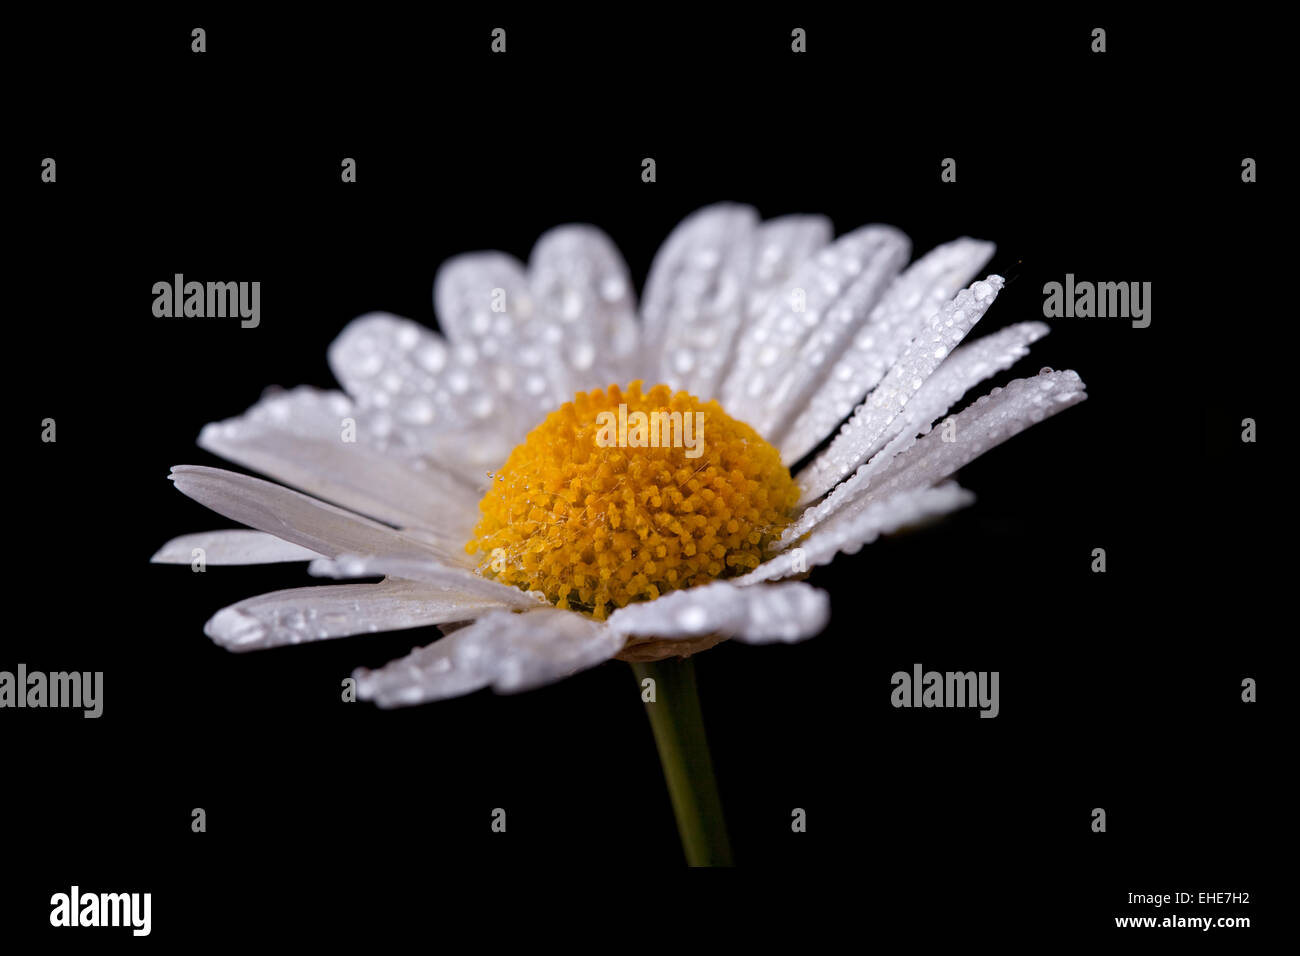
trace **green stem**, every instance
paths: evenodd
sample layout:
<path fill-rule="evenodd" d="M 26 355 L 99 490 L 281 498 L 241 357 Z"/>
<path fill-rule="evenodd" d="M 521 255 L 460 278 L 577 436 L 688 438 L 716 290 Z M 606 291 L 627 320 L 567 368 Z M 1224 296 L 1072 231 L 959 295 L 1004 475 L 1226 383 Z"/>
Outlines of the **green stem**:
<path fill-rule="evenodd" d="M 692 866 L 731 866 L 731 853 L 703 723 L 693 661 L 689 658 L 670 658 L 654 662 L 634 662 L 632 666 L 639 684 L 649 677 L 655 681 L 655 701 L 645 703 L 677 822 L 678 830 L 688 864 Z"/>

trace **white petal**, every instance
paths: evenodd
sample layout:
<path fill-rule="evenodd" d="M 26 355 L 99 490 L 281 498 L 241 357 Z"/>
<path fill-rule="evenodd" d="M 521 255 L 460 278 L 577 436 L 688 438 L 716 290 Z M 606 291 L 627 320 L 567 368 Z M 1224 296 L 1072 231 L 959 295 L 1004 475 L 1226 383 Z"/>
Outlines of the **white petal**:
<path fill-rule="evenodd" d="M 495 602 L 475 596 L 432 591 L 406 581 L 386 581 L 378 583 L 307 587 L 269 593 L 245 600 L 219 611 L 205 624 L 205 633 L 218 644 L 232 651 L 247 651 L 373 632 L 396 630 L 472 619 L 501 606 Z"/>
<path fill-rule="evenodd" d="M 872 224 L 845 235 L 805 262 L 788 281 L 783 293 L 774 295 L 738 345 L 735 363 L 723 391 L 723 405 L 730 414 L 748 423 L 770 440 L 776 439 L 797 413 L 858 328 L 865 321 L 884 290 L 906 262 L 911 247 L 906 235 L 891 227 Z"/>
<path fill-rule="evenodd" d="M 241 416 L 204 427 L 198 444 L 208 451 L 348 509 L 399 526 L 433 528 L 462 541 L 467 539 L 475 521 L 479 495 L 467 482 L 436 466 L 417 469 L 378 451 L 371 443 L 358 441 L 361 424 L 350 430 L 344 424 L 355 419 L 355 408 L 345 394 L 302 387 L 291 391 L 270 393 Z"/>
<path fill-rule="evenodd" d="M 500 692 L 515 692 L 550 683 L 612 658 L 622 647 L 624 639 L 604 625 L 573 612 L 544 608 L 521 614 L 495 611 L 435 642 L 373 671 L 363 668 L 355 671 L 359 697 L 386 707 L 410 705 L 461 695 L 489 686 Z"/>
<path fill-rule="evenodd" d="M 970 281 L 995 252 L 994 243 L 962 238 L 936 247 L 912 264 L 889 287 L 867 321 L 834 360 L 834 364 L 786 434 L 779 439 L 783 460 L 794 463 L 809 453 L 845 419 L 868 391 L 876 386 L 924 324 L 948 300 Z"/>
<path fill-rule="evenodd" d="M 330 346 L 328 356 L 333 373 L 355 399 L 358 439 L 413 464 L 432 461 L 473 478 L 499 466 L 544 412 L 551 399 L 551 386 L 546 374 L 522 375 L 508 365 L 485 358 L 473 344 L 453 346 L 439 335 L 410 320 L 383 313 L 373 313 L 351 321 Z"/>
<path fill-rule="evenodd" d="M 706 400 L 716 395 L 716 386 L 730 356 L 730 347 L 744 314 L 758 219 L 757 213 L 749 206 L 724 203 L 702 208 L 684 219 L 658 250 L 650 270 L 643 299 L 645 363 L 658 362 L 656 380 L 677 389 L 684 389 Z"/>
<path fill-rule="evenodd" d="M 896 490 L 934 483 L 952 474 L 987 451 L 1029 427 L 1086 399 L 1085 386 L 1078 374 L 1070 369 L 1014 380 L 1003 388 L 995 388 L 952 418 L 951 429 L 944 423 L 895 458 L 866 491 L 866 496 L 871 499 L 891 494 Z M 945 433 L 953 434 L 954 441 L 943 441 Z"/>
<path fill-rule="evenodd" d="M 176 537 L 164 544 L 151 558 L 151 563 L 170 564 L 190 564 L 193 560 L 193 549 L 203 549 L 205 563 L 211 565 L 251 565 L 312 560 L 320 554 L 261 531 L 236 529 L 204 532 Z"/>
<path fill-rule="evenodd" d="M 802 490 L 801 504 L 817 500 L 880 448 L 890 425 L 937 367 L 989 308 L 1005 282 L 1000 276 L 992 275 L 960 293 L 930 318 L 885 377 L 843 427 L 830 446 L 795 478 Z"/>
<path fill-rule="evenodd" d="M 394 529 L 272 483 L 225 470 L 198 466 L 174 466 L 169 477 L 180 491 L 225 517 L 327 556 L 335 556 L 346 552 L 427 557 L 429 548 Z"/>
<path fill-rule="evenodd" d="M 882 449 L 845 481 L 838 485 L 824 501 L 807 509 L 782 534 L 782 544 L 790 543 L 805 534 L 845 503 L 852 500 L 866 489 L 875 476 L 890 466 L 893 459 L 915 443 L 919 434 L 928 433 L 933 422 L 946 412 L 973 386 L 996 372 L 1007 369 L 1028 352 L 1029 345 L 1047 333 L 1049 328 L 1042 322 L 1028 322 L 1015 325 L 958 348 L 925 383 L 903 410 L 886 429 L 884 435 L 888 440 Z"/>
<path fill-rule="evenodd" d="M 521 262 L 501 252 L 482 252 L 459 255 L 441 264 L 435 277 L 434 298 L 440 325 L 454 344 L 475 349 L 482 361 L 495 364 L 521 382 L 532 382 L 545 410 L 572 397 L 575 387 L 561 353 L 564 344 L 559 337 L 560 330 L 535 300 Z M 515 386 L 512 397 L 519 398 L 519 386 Z M 536 411 L 525 406 L 521 411 Z"/>
<path fill-rule="evenodd" d="M 434 302 L 441 329 L 453 343 L 471 345 L 480 350 L 507 349 L 510 337 L 521 334 L 524 327 L 536 314 L 535 303 L 530 292 L 523 264 L 505 253 L 492 251 L 457 255 L 445 261 L 438 269 L 434 284 Z"/>
<path fill-rule="evenodd" d="M 820 251 L 830 242 L 833 232 L 832 222 L 824 216 L 812 215 L 788 215 L 764 221 L 759 225 L 753 251 L 753 266 L 750 273 L 746 312 L 750 318 L 762 314 L 773 294 L 788 294 L 790 281 L 800 267 Z"/>
<path fill-rule="evenodd" d="M 537 313 L 523 325 L 517 342 L 537 340 L 552 345 L 570 371 L 571 388 L 587 390 L 629 380 L 628 360 L 639 350 L 640 334 L 634 291 L 626 264 L 612 241 L 601 230 L 585 225 L 566 225 L 548 231 L 536 242 L 529 259 L 528 280 Z"/>
<path fill-rule="evenodd" d="M 953 483 L 948 483 L 935 488 L 924 487 L 901 492 L 873 503 L 860 512 L 852 514 L 842 513 L 816 530 L 796 547 L 787 549 L 735 582 L 740 585 L 748 585 L 782 578 L 828 563 L 840 552 L 853 554 L 883 534 L 890 533 L 902 527 L 956 510 L 973 502 L 975 496 Z"/>
<path fill-rule="evenodd" d="M 742 587 L 730 581 L 720 581 L 705 586 L 672 592 L 652 601 L 629 605 L 614 612 L 608 619 L 608 627 L 625 637 L 646 636 L 670 639 L 720 634 L 750 643 L 793 642 L 812 637 L 822 630 L 829 618 L 829 601 L 827 593 L 800 582 L 758 587 Z"/>
<path fill-rule="evenodd" d="M 309 567 L 309 573 L 318 577 L 350 578 L 380 576 L 387 576 L 421 583 L 427 589 L 442 589 L 479 596 L 490 599 L 504 606 L 519 609 L 535 609 L 542 598 L 539 592 L 525 592 L 485 578 L 467 569 L 431 558 L 414 558 L 388 555 L 370 556 L 343 554 L 333 560 L 321 559 L 314 561 Z"/>
<path fill-rule="evenodd" d="M 1004 388 L 996 388 L 878 467 L 874 460 L 815 507 L 808 509 L 782 539 L 783 546 L 810 528 L 822 527 L 828 520 L 850 519 L 874 502 L 904 490 L 929 486 L 949 476 L 980 455 L 1037 422 L 1087 398 L 1083 384 L 1076 372 L 1065 370 L 1012 381 Z M 954 440 L 943 440 L 949 434 Z"/>

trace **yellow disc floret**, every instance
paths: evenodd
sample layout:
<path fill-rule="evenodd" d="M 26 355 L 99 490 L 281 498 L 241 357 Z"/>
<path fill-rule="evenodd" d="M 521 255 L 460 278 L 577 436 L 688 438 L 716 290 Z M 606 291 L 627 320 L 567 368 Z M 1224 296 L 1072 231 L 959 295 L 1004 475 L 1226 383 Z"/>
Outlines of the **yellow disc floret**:
<path fill-rule="evenodd" d="M 639 380 L 622 390 L 617 386 L 580 394 L 550 414 L 509 456 L 480 505 L 482 516 L 465 550 L 482 555 L 479 572 L 506 584 L 542 592 L 555 606 L 587 612 L 599 619 L 632 601 L 654 599 L 664 592 L 748 572 L 761 563 L 767 544 L 785 528 L 800 493 L 776 450 L 747 425 L 728 416 L 716 401 L 704 402 L 659 384 L 643 394 Z"/>

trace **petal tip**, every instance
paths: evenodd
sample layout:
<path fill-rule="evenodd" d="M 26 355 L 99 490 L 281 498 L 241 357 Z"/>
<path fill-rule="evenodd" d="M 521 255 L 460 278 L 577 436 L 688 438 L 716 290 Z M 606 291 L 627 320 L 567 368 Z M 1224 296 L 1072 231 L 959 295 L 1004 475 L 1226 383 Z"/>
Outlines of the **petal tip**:
<path fill-rule="evenodd" d="M 233 607 L 226 607 L 215 614 L 204 624 L 204 633 L 217 644 L 230 651 L 244 651 L 256 648 L 266 635 L 266 628 L 254 617 L 240 611 Z"/>

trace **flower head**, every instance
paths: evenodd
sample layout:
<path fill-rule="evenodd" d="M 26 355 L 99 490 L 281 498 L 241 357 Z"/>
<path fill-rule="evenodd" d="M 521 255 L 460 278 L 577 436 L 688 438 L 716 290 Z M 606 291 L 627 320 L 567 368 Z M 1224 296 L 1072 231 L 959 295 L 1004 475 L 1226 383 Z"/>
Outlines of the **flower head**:
<path fill-rule="evenodd" d="M 179 465 L 170 476 L 181 491 L 253 531 L 220 531 L 174 539 L 153 560 L 189 564 L 197 547 L 210 564 L 309 560 L 315 576 L 384 580 L 294 589 L 255 597 L 218 612 L 205 629 L 216 642 L 237 651 L 429 624 L 472 622 L 378 670 L 357 670 L 359 696 L 390 706 L 443 698 L 489 686 L 503 692 L 537 686 L 617 656 L 638 660 L 690 654 L 728 637 L 752 643 L 801 640 L 822 630 L 829 613 L 827 594 L 795 578 L 894 529 L 968 504 L 973 496 L 946 479 L 975 457 L 1026 427 L 1086 397 L 1077 373 L 1047 371 L 997 388 L 953 416 L 944 417 L 972 386 L 1015 363 L 1048 328 L 1030 321 L 963 344 L 1003 287 L 998 275 L 970 282 L 992 254 L 992 244 L 959 238 L 912 262 L 907 238 L 891 227 L 866 226 L 830 242 L 830 223 L 818 216 L 792 216 L 761 222 L 750 207 L 724 204 L 699 210 L 674 231 L 655 258 L 638 316 L 623 260 L 603 233 L 586 226 L 559 227 L 539 239 L 527 267 L 498 252 L 457 257 L 439 270 L 434 297 L 444 335 L 387 314 L 353 320 L 328 350 L 345 393 L 304 388 L 270 393 L 244 415 L 203 429 L 201 446 L 284 484 L 212 468 Z"/>

